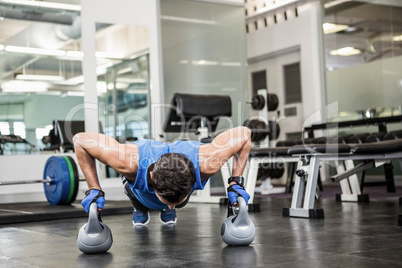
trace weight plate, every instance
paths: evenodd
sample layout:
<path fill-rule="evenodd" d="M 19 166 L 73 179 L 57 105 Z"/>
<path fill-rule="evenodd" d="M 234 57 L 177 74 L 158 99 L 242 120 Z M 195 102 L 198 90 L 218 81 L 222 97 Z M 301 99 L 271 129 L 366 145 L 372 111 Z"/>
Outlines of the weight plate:
<path fill-rule="evenodd" d="M 254 95 L 252 98 L 252 104 L 251 102 L 252 108 L 252 109 L 257 110 L 262 110 L 264 108 L 265 104 L 265 100 L 264 96 L 260 95 Z"/>
<path fill-rule="evenodd" d="M 274 121 L 269 120 L 268 123 L 268 127 L 270 131 L 269 134 L 269 139 L 271 140 L 275 140 L 279 137 L 280 133 L 280 127 L 278 123 Z"/>
<path fill-rule="evenodd" d="M 78 193 L 79 185 L 79 175 L 77 166 L 73 158 L 69 156 L 66 157 L 69 159 L 73 169 L 74 177 L 74 189 L 71 201 L 70 203 L 73 203 L 76 199 Z"/>
<path fill-rule="evenodd" d="M 268 111 L 274 111 L 278 108 L 279 102 L 278 96 L 275 94 L 268 94 L 268 98 L 267 102 L 268 106 Z"/>
<path fill-rule="evenodd" d="M 68 205 L 71 204 L 71 201 L 74 190 L 74 186 L 75 182 L 74 173 L 70 160 L 65 156 L 63 156 L 63 157 L 67 164 L 69 171 L 69 192 L 66 201 L 63 203 Z"/>
<path fill-rule="evenodd" d="M 53 180 L 49 183 L 43 182 L 45 195 L 48 201 L 51 205 L 55 205 L 62 204 L 66 201 L 68 196 L 70 184 L 70 176 L 67 164 L 65 160 L 61 157 L 55 156 L 51 156 L 47 161 L 45 165 L 43 177 L 44 181 L 48 176 Z"/>

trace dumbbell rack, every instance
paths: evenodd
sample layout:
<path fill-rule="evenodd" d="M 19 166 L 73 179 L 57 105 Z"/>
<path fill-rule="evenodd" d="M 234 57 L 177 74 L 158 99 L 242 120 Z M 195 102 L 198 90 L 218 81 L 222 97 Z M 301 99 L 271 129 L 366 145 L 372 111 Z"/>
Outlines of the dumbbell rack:
<path fill-rule="evenodd" d="M 212 196 L 211 191 L 210 181 L 208 181 L 205 186 L 203 190 L 198 190 L 193 193 L 190 198 L 189 202 L 202 203 L 222 203 L 224 198 L 226 197 L 218 196 Z M 200 142 L 205 138 L 209 138 L 210 136 L 209 130 L 206 123 L 204 119 L 202 119 L 201 121 L 201 125 L 202 126 L 197 129 L 198 133 L 198 139 Z M 230 177 L 230 171 L 227 163 L 226 162 L 221 169 L 222 178 L 225 190 L 228 187 L 226 179 Z M 232 161 L 230 159 L 228 162 Z"/>
<path fill-rule="evenodd" d="M 281 193 L 285 191 L 285 187 L 280 187 L 274 188 L 272 184 L 271 183 L 271 178 L 267 178 L 267 179 L 263 181 L 261 185 L 259 187 L 255 187 L 255 192 L 265 195 L 276 193 Z M 258 110 L 258 114 L 256 119 L 257 119 L 264 122 L 268 128 L 269 124 L 268 115 L 268 103 L 269 99 L 268 97 L 268 93 L 266 89 L 261 89 L 257 91 L 257 94 L 262 96 L 267 100 L 265 105 L 264 105 L 262 109 Z M 267 148 L 270 146 L 269 135 L 267 135 L 263 140 L 259 142 L 259 148 Z"/>

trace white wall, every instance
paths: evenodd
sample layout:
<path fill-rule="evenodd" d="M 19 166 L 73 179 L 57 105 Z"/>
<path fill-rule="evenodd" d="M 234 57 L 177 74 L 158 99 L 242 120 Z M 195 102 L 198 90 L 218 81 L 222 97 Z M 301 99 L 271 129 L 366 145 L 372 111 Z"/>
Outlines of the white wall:
<path fill-rule="evenodd" d="M 268 27 L 260 27 L 255 31 L 251 22 L 248 26 L 250 31 L 247 35 L 247 54 L 249 63 L 257 62 L 290 52 L 300 50 L 300 59 L 303 107 L 304 115 L 304 120 L 325 106 L 325 72 L 322 44 L 322 9 L 320 1 L 313 1 L 298 6 L 298 15 L 296 18 L 292 8 L 290 11 L 288 20 L 285 21 L 281 15 L 278 16 L 278 23 L 274 25 L 273 21 L 268 18 Z M 260 26 L 264 23 L 258 22 Z"/>
<path fill-rule="evenodd" d="M 52 120 L 64 120 L 69 111 L 78 105 L 82 105 L 83 101 L 83 97 L 75 97 L 69 96 L 65 97 L 46 95 L 32 95 L 31 99 L 24 103 L 24 117 L 25 125 L 27 129 L 42 127 L 52 124 Z M 78 110 L 74 115 L 73 120 L 84 120 L 84 114 L 83 110 Z"/>
<path fill-rule="evenodd" d="M 402 105 L 402 56 L 398 57 L 385 59 L 337 70 L 327 72 L 328 103 L 339 101 L 339 111 L 350 111 L 352 112 L 368 108 L 383 107 L 393 107 Z"/>

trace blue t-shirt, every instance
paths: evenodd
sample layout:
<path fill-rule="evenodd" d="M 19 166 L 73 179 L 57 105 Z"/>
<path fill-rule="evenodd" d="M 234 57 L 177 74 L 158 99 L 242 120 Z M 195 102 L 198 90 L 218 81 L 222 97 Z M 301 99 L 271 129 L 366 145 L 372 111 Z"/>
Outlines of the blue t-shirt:
<path fill-rule="evenodd" d="M 187 158 L 191 160 L 194 166 L 196 178 L 196 181 L 193 187 L 193 191 L 203 189 L 208 180 L 201 182 L 201 178 L 199 164 L 199 155 L 198 153 L 199 147 L 202 143 L 195 141 L 177 141 L 173 143 L 164 143 L 153 140 L 144 139 L 134 142 L 138 147 L 139 152 L 138 157 L 138 168 L 135 182 L 128 181 L 131 189 L 138 200 L 145 206 L 151 209 L 161 210 L 162 209 L 167 208 L 167 205 L 161 202 L 157 197 L 152 186 L 148 186 L 147 180 L 148 168 L 151 164 L 155 163 L 162 155 L 169 153 L 179 153 L 184 154 Z"/>

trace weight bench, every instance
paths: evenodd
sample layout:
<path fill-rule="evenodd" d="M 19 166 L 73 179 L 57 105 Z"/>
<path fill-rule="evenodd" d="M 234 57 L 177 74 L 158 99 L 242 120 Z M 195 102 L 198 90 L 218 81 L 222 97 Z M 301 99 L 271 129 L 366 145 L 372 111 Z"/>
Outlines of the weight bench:
<path fill-rule="evenodd" d="M 283 208 L 283 216 L 307 218 L 324 218 L 324 210 L 314 208 L 315 197 L 317 196 L 317 182 L 319 173 L 319 169 L 321 162 L 356 160 L 362 161 L 362 163 L 332 177 L 331 180 L 335 182 L 341 182 L 352 175 L 361 176 L 362 172 L 373 167 L 378 167 L 394 159 L 398 159 L 402 167 L 402 139 L 394 139 L 375 143 L 357 144 L 307 144 L 288 147 L 260 148 L 251 150 L 247 167 L 248 174 L 245 187 L 250 196 L 250 203 L 253 203 L 254 193 L 254 189 L 256 180 L 258 164 L 263 162 L 268 163 L 272 163 L 297 162 L 296 175 L 291 204 L 290 208 Z M 365 198 L 364 194 L 361 198 Z"/>
<path fill-rule="evenodd" d="M 171 101 L 167 117 L 163 128 L 165 133 L 179 133 L 182 135 L 185 133 L 193 133 L 197 135 L 200 142 L 207 143 L 212 141 L 211 135 L 216 131 L 219 120 L 222 117 L 231 117 L 232 113 L 231 109 L 232 105 L 230 96 L 224 95 L 207 95 L 187 94 L 175 93 Z M 195 191 L 192 195 L 189 201 L 192 202 L 215 203 L 222 203 L 222 197 L 211 195 L 210 183 L 208 182 L 205 186 L 203 191 Z M 226 190 L 227 187 L 227 180 L 230 176 L 229 166 L 225 165 L 221 168 L 222 178 Z M 179 139 L 187 139 L 187 137 L 180 136 Z"/>
<path fill-rule="evenodd" d="M 76 134 L 80 132 L 85 132 L 85 121 L 71 121 L 55 120 L 55 134 L 60 140 L 60 149 L 61 153 L 70 151 L 74 152 L 73 137 Z M 99 133 L 103 133 L 103 130 L 101 122 L 99 122 Z"/>
<path fill-rule="evenodd" d="M 289 148 L 288 153 L 290 155 L 299 157 L 295 187 L 292 198 L 292 203 L 290 208 L 286 208 L 282 211 L 284 216 L 311 218 L 324 218 L 324 212 L 320 209 L 314 209 L 314 201 L 320 162 L 356 160 L 362 161 L 362 163 L 337 175 L 330 177 L 333 182 L 339 182 L 353 175 L 361 176 L 364 171 L 371 168 L 380 166 L 394 159 L 399 159 L 401 166 L 402 150 L 402 139 L 383 141 L 377 143 L 357 144 L 328 144 L 296 146 Z M 304 180 L 308 180 L 304 192 Z"/>

